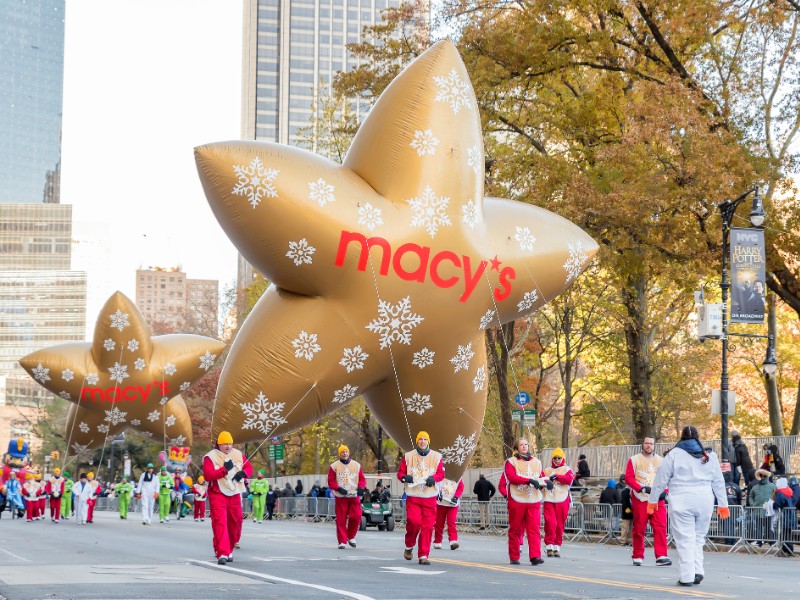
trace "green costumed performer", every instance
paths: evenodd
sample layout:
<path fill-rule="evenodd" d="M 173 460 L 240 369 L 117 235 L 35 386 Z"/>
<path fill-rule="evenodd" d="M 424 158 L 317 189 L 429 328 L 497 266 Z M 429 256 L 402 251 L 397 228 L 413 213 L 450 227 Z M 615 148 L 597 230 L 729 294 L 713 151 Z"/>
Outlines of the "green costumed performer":
<path fill-rule="evenodd" d="M 170 511 L 171 496 L 174 486 L 174 477 L 168 473 L 166 467 L 162 467 L 159 476 L 159 485 L 158 500 L 160 519 L 160 523 L 169 522 L 168 516 Z"/>
<path fill-rule="evenodd" d="M 72 513 L 72 493 L 74 482 L 71 478 L 69 472 L 64 471 L 63 476 L 65 480 L 64 485 L 64 490 L 61 502 L 61 518 L 68 521 Z"/>
<path fill-rule="evenodd" d="M 117 496 L 119 509 L 120 519 L 127 519 L 127 517 L 130 499 L 133 491 L 133 485 L 128 481 L 127 477 L 123 477 L 120 483 L 115 488 L 115 492 Z"/>
<path fill-rule="evenodd" d="M 264 470 L 259 470 L 256 479 L 250 482 L 250 490 L 253 500 L 253 522 L 262 522 L 264 516 L 266 495 L 268 491 L 268 482 L 264 477 L 265 473 Z"/>

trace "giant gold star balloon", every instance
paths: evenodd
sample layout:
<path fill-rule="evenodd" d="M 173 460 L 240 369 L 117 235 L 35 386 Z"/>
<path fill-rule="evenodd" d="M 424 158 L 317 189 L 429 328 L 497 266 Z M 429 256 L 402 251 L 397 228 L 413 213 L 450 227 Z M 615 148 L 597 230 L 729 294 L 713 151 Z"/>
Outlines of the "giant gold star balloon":
<path fill-rule="evenodd" d="M 190 418 L 184 402 L 178 395 L 206 373 L 224 347 L 221 342 L 208 337 L 186 334 L 172 334 L 151 337 L 148 326 L 137 307 L 122 292 L 116 292 L 105 304 L 97 319 L 93 341 L 62 344 L 36 351 L 22 358 L 19 363 L 41 386 L 75 404 L 69 413 L 66 433 L 71 452 L 99 447 L 125 429 L 130 427 L 149 437 L 163 440 L 169 445 L 190 445 L 192 435 Z"/>
<path fill-rule="evenodd" d="M 557 215 L 531 205 L 483 196 L 483 151 L 479 114 L 467 73 L 454 46 L 448 40 L 435 45 L 406 68 L 383 93 L 360 128 L 343 166 L 299 149 L 269 143 L 231 142 L 212 144 L 195 149 L 198 171 L 213 212 L 242 255 L 273 282 L 241 327 L 221 376 L 212 431 L 230 430 L 238 443 L 286 433 L 315 421 L 361 395 L 382 426 L 403 447 L 409 450 L 419 429 L 430 433 L 432 447 L 442 452 L 449 478 L 458 480 L 476 446 L 484 417 L 488 379 L 484 330 L 529 314 L 574 282 L 598 248 L 594 241 L 577 227 Z"/>

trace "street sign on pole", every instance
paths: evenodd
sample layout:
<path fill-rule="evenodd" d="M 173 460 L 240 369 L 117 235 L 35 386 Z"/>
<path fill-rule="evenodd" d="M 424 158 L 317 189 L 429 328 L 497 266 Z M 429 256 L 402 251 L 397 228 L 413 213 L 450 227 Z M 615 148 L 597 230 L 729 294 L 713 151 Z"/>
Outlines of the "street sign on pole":
<path fill-rule="evenodd" d="M 269 459 L 271 460 L 275 460 L 277 464 L 283 464 L 284 458 L 285 444 L 272 444 L 268 447 Z"/>
<path fill-rule="evenodd" d="M 536 412 L 535 408 L 530 410 L 524 410 L 524 419 L 527 423 L 529 420 L 531 424 L 535 422 Z M 522 420 L 523 414 L 523 410 L 512 410 L 512 420 Z"/>
<path fill-rule="evenodd" d="M 530 402 L 530 395 L 526 392 L 518 392 L 515 397 L 515 401 L 517 405 L 523 407 L 527 406 Z"/>

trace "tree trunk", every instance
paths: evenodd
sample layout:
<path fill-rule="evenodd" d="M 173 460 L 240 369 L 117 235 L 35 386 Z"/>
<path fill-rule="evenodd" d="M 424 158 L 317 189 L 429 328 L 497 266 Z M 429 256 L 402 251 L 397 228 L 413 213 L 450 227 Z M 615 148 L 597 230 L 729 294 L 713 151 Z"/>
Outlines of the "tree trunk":
<path fill-rule="evenodd" d="M 568 304 L 564 309 L 564 317 L 562 321 L 562 331 L 564 338 L 565 347 L 563 364 L 561 368 L 562 376 L 562 382 L 564 390 L 564 402 L 561 441 L 561 448 L 569 447 L 569 435 L 571 426 L 573 394 L 572 389 L 573 385 L 573 372 L 576 366 L 573 361 L 572 356 L 571 338 L 572 316 L 572 309 Z"/>
<path fill-rule="evenodd" d="M 795 404 L 795 408 L 791 428 L 788 435 L 798 435 L 800 432 L 800 382 L 798 382 L 798 389 Z"/>
<path fill-rule="evenodd" d="M 641 441 L 644 437 L 655 436 L 655 416 L 652 405 L 651 376 L 652 372 L 649 331 L 646 326 L 647 313 L 647 277 L 643 270 L 628 275 L 621 295 L 627 314 L 625 328 L 626 347 L 629 363 L 629 373 L 632 419 L 636 440 Z"/>
<path fill-rule="evenodd" d="M 766 391 L 771 434 L 775 436 L 784 436 L 784 431 L 782 417 L 782 409 L 780 397 L 777 384 L 777 372 L 771 376 L 764 373 L 763 378 Z M 768 322 L 768 334 L 772 336 L 773 342 L 777 345 L 776 317 L 775 294 L 770 292 L 767 296 Z"/>
<path fill-rule="evenodd" d="M 500 407 L 501 429 L 504 452 L 510 455 L 513 448 L 514 440 L 511 413 L 511 404 L 509 395 L 507 378 L 509 359 L 509 351 L 514 342 L 514 321 L 497 328 L 490 328 L 486 329 L 487 352 L 494 372 L 498 387 L 498 399 Z"/>

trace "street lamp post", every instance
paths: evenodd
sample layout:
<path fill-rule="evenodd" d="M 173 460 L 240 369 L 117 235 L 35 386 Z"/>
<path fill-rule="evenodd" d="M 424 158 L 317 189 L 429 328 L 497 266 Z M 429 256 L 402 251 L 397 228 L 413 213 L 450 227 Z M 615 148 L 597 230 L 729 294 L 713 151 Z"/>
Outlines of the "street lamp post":
<path fill-rule="evenodd" d="M 761 227 L 764 221 L 765 215 L 759 193 L 758 186 L 755 186 L 734 200 L 726 200 L 718 205 L 722 219 L 722 275 L 720 284 L 722 297 L 722 345 L 721 368 L 720 398 L 721 434 L 721 449 L 723 461 L 730 461 L 728 442 L 728 371 L 727 366 L 728 344 L 728 309 L 727 305 L 730 282 L 728 275 L 728 265 L 730 230 L 733 218 L 738 207 L 750 194 L 754 193 L 750 218 L 751 224 L 755 227 Z"/>

